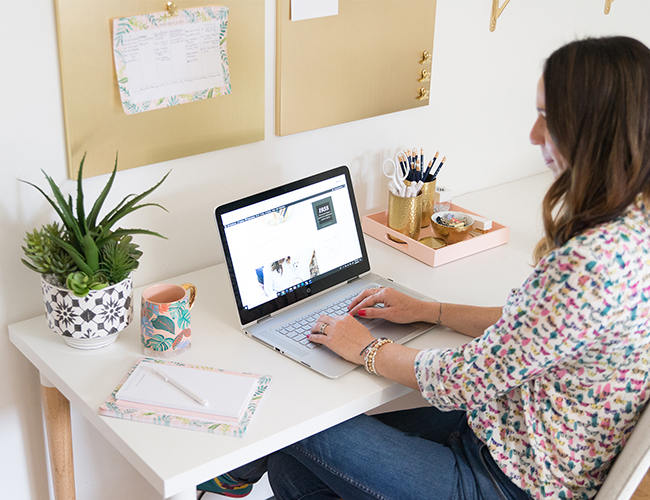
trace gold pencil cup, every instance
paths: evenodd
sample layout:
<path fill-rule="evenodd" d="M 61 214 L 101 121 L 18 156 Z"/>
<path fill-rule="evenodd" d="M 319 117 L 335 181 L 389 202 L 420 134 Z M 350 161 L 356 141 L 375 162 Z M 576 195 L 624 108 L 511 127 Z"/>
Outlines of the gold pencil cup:
<path fill-rule="evenodd" d="M 432 180 L 434 181 L 424 183 L 421 190 L 422 194 L 422 216 L 421 227 L 423 228 L 428 226 L 431 222 L 431 217 L 434 212 L 434 198 L 436 190 L 436 180 Z"/>
<path fill-rule="evenodd" d="M 400 197 L 395 195 L 389 191 L 388 215 L 387 226 L 413 239 L 418 240 L 419 238 L 422 220 L 422 193 L 415 197 Z M 406 243 L 403 241 L 388 235 L 391 240 L 401 243 Z"/>

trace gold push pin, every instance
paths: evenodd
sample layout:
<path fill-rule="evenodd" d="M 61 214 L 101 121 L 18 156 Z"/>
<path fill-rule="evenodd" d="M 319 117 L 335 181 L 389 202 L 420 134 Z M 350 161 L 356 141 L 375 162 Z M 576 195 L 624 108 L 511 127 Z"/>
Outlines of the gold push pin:
<path fill-rule="evenodd" d="M 177 16 L 178 14 L 178 9 L 176 5 L 171 1 L 166 2 L 166 8 L 170 17 L 173 16 Z"/>

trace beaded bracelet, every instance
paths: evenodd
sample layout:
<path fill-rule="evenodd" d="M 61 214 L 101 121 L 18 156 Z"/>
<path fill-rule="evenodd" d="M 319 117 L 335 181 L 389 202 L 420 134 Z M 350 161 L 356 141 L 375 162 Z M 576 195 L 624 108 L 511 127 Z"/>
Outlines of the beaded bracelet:
<path fill-rule="evenodd" d="M 364 364 L 367 371 L 372 374 L 379 375 L 375 368 L 375 359 L 379 348 L 388 343 L 393 343 L 393 341 L 389 339 L 385 338 L 381 338 L 376 340 L 368 346 L 364 359 Z"/>

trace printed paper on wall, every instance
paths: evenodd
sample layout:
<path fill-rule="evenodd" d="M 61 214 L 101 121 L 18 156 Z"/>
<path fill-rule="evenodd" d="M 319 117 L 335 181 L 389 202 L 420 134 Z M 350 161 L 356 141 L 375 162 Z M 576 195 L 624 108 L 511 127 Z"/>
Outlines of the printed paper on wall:
<path fill-rule="evenodd" d="M 231 88 L 226 46 L 228 11 L 227 7 L 202 7 L 182 10 L 175 15 L 165 12 L 115 19 L 113 25 L 113 47 L 118 86 L 124 111 L 127 115 L 230 94 Z"/>

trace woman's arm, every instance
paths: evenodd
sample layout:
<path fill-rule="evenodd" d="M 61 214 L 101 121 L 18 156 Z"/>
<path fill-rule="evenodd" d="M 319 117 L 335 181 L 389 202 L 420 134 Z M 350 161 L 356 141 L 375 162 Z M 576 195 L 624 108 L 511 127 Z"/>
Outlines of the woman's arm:
<path fill-rule="evenodd" d="M 375 369 L 379 375 L 390 379 L 403 385 L 419 391 L 420 390 L 417 380 L 414 367 L 418 350 L 394 343 L 390 343 L 380 347 L 375 358 Z"/>
<path fill-rule="evenodd" d="M 460 333 L 473 337 L 478 337 L 482 335 L 487 327 L 494 325 L 498 321 L 502 314 L 502 307 L 484 307 L 445 303 L 439 303 L 440 317 L 440 323 Z"/>
<path fill-rule="evenodd" d="M 383 318 L 396 323 L 406 323 L 421 321 L 444 325 L 460 333 L 473 337 L 477 337 L 483 334 L 484 330 L 495 323 L 501 316 L 503 310 L 499 307 L 483 307 L 418 300 L 389 288 L 364 290 L 350 305 L 350 314 L 370 318 Z M 383 308 L 375 308 L 375 304 L 383 304 Z"/>

